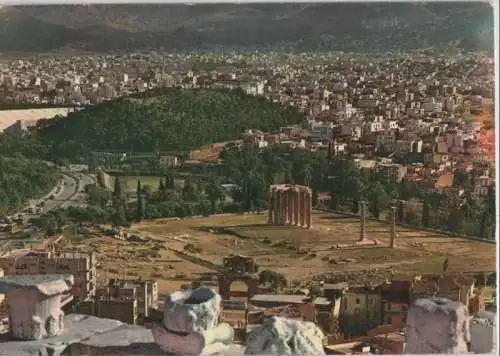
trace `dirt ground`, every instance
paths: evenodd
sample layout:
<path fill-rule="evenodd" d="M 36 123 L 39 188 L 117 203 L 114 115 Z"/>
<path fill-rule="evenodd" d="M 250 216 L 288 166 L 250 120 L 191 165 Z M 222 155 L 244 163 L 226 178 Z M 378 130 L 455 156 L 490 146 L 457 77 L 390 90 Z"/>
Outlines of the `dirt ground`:
<path fill-rule="evenodd" d="M 318 274 L 369 273 L 380 273 L 391 271 L 398 273 L 440 273 L 445 259 L 449 258 L 449 272 L 478 272 L 495 270 L 495 245 L 412 229 L 397 227 L 397 246 L 393 249 L 389 248 L 389 225 L 367 220 L 366 237 L 378 241 L 378 246 L 335 248 L 337 244 L 351 244 L 358 240 L 360 228 L 358 219 L 335 214 L 315 211 L 313 215 L 313 227 L 309 229 L 289 226 L 271 226 L 266 224 L 267 214 L 231 215 L 219 215 L 206 218 L 174 219 L 162 219 L 135 224 L 129 231 L 148 238 L 152 241 L 141 243 L 122 241 L 107 237 L 97 236 L 68 243 L 68 247 L 96 252 L 100 264 L 99 278 L 104 279 L 114 277 L 138 277 L 159 279 L 161 293 L 167 293 L 177 289 L 191 280 L 205 277 L 214 271 L 206 267 L 187 261 L 169 248 L 181 250 L 189 243 L 200 251 L 191 254 L 216 264 L 222 264 L 222 258 L 233 252 L 254 257 L 261 270 L 269 268 L 283 273 L 289 281 L 307 280 Z"/>

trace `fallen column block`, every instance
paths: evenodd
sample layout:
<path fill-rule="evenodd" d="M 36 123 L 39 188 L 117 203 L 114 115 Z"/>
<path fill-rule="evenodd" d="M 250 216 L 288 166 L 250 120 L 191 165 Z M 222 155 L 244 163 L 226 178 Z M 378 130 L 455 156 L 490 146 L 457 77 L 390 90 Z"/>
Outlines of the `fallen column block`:
<path fill-rule="evenodd" d="M 405 354 L 434 354 L 438 353 L 459 354 L 468 353 L 468 349 L 467 344 L 469 340 L 469 321 L 467 308 L 463 304 L 443 298 L 432 297 L 434 298 L 424 298 L 416 300 L 407 313 L 406 340 Z"/>

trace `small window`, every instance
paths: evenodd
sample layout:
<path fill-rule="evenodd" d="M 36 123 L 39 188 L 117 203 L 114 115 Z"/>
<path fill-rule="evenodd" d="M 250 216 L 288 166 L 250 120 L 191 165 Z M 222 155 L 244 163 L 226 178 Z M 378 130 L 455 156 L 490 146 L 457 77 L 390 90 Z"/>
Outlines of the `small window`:
<path fill-rule="evenodd" d="M 387 305 L 387 310 L 391 310 L 391 305 L 389 302 Z"/>
<path fill-rule="evenodd" d="M 386 322 L 386 324 L 392 324 L 392 318 L 391 317 L 387 317 Z"/>
<path fill-rule="evenodd" d="M 356 298 L 356 304 L 359 305 L 360 303 L 360 299 L 358 298 Z"/>

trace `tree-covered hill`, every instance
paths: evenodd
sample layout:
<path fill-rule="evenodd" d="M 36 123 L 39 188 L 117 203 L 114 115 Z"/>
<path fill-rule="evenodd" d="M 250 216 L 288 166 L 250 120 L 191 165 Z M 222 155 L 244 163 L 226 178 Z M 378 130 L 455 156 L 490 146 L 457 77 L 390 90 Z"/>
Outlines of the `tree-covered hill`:
<path fill-rule="evenodd" d="M 49 192 L 56 184 L 58 178 L 57 169 L 42 162 L 30 160 L 20 156 L 12 157 L 0 157 L 0 216 L 12 212 L 17 208 L 22 207 L 30 199 L 38 198 Z"/>
<path fill-rule="evenodd" d="M 49 157 L 62 157 L 73 159 L 97 150 L 170 151 L 190 150 L 214 142 L 238 139 L 240 134 L 246 129 L 253 128 L 268 131 L 276 130 L 285 125 L 300 122 L 300 116 L 293 108 L 289 108 L 262 98 L 247 95 L 240 90 L 190 90 L 171 88 L 162 88 L 90 107 L 64 118 L 41 121 L 31 134 L 36 143 L 46 147 Z"/>

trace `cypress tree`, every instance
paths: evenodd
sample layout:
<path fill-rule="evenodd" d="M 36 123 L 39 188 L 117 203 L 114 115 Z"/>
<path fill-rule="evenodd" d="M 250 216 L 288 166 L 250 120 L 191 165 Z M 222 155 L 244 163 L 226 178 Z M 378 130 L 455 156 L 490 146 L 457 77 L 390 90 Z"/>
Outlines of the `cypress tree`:
<path fill-rule="evenodd" d="M 138 180 L 137 183 L 137 188 L 136 190 L 137 198 L 139 198 L 139 196 L 141 193 L 141 191 L 142 189 L 140 180 Z"/>
<path fill-rule="evenodd" d="M 430 210 L 430 205 L 427 198 L 425 198 L 423 204 L 422 217 L 422 221 L 421 219 L 422 226 L 427 227 L 429 226 Z"/>

